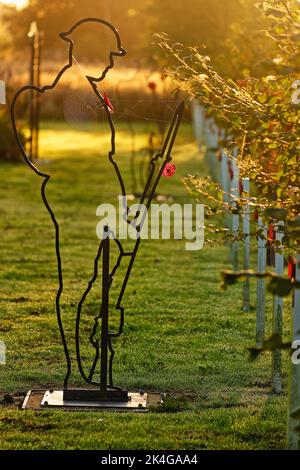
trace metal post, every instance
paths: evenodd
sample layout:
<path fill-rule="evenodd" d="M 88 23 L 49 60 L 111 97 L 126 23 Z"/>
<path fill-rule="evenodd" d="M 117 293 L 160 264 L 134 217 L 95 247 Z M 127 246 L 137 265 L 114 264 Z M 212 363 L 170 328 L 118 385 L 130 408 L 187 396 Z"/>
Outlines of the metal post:
<path fill-rule="evenodd" d="M 36 85 L 39 89 L 41 85 L 41 66 L 42 52 L 42 48 L 44 37 L 44 33 L 39 31 L 38 32 L 38 36 L 36 56 Z M 34 154 L 35 159 L 39 159 L 39 137 L 40 115 L 40 95 L 36 94 L 35 118 L 34 126 L 35 130 L 35 156 Z"/>
<path fill-rule="evenodd" d="M 0 105 L 5 105 L 6 103 L 6 85 L 4 81 L 2 80 L 0 80 Z"/>
<path fill-rule="evenodd" d="M 251 245 L 250 234 L 250 222 L 251 212 L 249 204 L 246 204 L 244 208 L 243 222 L 244 246 L 244 269 L 249 271 L 250 267 L 250 249 Z M 248 276 L 243 284 L 243 311 L 247 313 L 250 311 L 250 284 Z M 250 194 L 250 178 L 243 178 L 243 191 Z"/>
<path fill-rule="evenodd" d="M 28 37 L 30 41 L 31 49 L 30 72 L 30 83 L 36 87 L 40 87 L 41 57 L 41 51 L 43 36 L 39 31 L 36 22 L 32 22 L 29 30 Z M 31 161 L 38 158 L 38 150 L 39 128 L 39 109 L 40 105 L 39 102 L 39 94 L 31 90 L 30 95 L 29 111 L 30 129 L 30 136 L 29 140 L 30 150 L 30 157 Z"/>
<path fill-rule="evenodd" d="M 275 349 L 272 354 L 272 385 L 274 393 L 281 393 L 282 389 L 281 364 L 281 349 Z M 283 298 L 276 295 L 274 297 L 273 320 L 273 334 L 276 334 L 282 337 L 282 327 L 283 305 Z M 278 248 L 276 248 L 275 261 L 275 271 L 278 276 L 283 276 L 284 270 L 284 257 L 283 253 L 278 253 Z M 276 225 L 276 241 L 282 242 L 283 236 L 284 236 L 283 229 L 284 222 L 278 222 Z"/>
<path fill-rule="evenodd" d="M 29 157 L 32 162 L 33 156 L 33 139 L 34 117 L 34 93 L 31 88 L 29 96 L 29 125 L 30 129 L 29 146 L 30 150 L 29 151 Z M 36 28 L 36 22 L 32 22 L 30 26 L 30 31 L 29 29 L 28 37 L 30 42 L 31 50 L 30 64 L 29 73 L 30 77 L 29 78 L 29 83 L 34 86 L 34 57 L 35 53 L 34 44 L 34 36 Z"/>
<path fill-rule="evenodd" d="M 100 385 L 101 391 L 106 391 L 107 387 L 108 356 L 108 336 L 109 334 L 108 330 L 109 326 L 108 322 L 109 312 L 109 290 L 110 284 L 109 280 L 110 270 L 109 266 L 110 248 L 110 239 L 106 229 L 105 233 L 105 237 L 103 243 L 103 253 L 102 276 L 102 293 L 101 316 L 101 378 Z"/>
<path fill-rule="evenodd" d="M 300 364 L 294 364 L 291 360 L 289 383 L 289 396 L 288 419 L 288 431 L 287 435 L 288 447 L 291 450 L 299 450 L 299 442 L 300 438 L 299 427 L 299 419 L 295 419 L 293 414 L 296 410 L 300 410 Z M 294 304 L 292 322 L 292 343 L 297 342 L 297 348 L 300 344 L 300 289 L 295 289 L 294 294 Z M 296 280 L 300 283 L 300 254 L 297 254 L 296 259 Z"/>
<path fill-rule="evenodd" d="M 262 347 L 265 335 L 265 301 L 266 297 L 265 290 L 265 279 L 257 279 L 257 293 L 256 316 L 256 343 L 257 347 Z M 258 236 L 258 252 L 257 271 L 260 273 L 264 273 L 266 270 L 267 254 L 267 242 L 266 240 L 268 231 L 261 218 L 259 216 L 257 226 L 258 224 L 258 230 L 262 230 L 262 237 Z"/>

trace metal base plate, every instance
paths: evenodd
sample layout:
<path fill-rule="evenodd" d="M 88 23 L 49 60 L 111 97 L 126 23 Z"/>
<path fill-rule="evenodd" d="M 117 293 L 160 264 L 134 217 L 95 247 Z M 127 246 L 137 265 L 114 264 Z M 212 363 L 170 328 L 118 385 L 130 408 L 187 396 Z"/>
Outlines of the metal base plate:
<path fill-rule="evenodd" d="M 146 393 L 148 394 L 132 393 L 127 394 L 132 398 L 127 402 L 118 402 L 114 401 L 110 402 L 105 401 L 101 402 L 97 401 L 93 402 L 89 401 L 67 400 L 63 400 L 63 391 L 30 390 L 27 395 L 22 405 L 22 410 L 34 410 L 59 409 L 69 411 L 75 410 L 114 411 L 120 411 L 147 412 L 150 406 L 156 406 L 162 404 L 162 398 L 160 393 Z"/>
<path fill-rule="evenodd" d="M 125 402 L 123 401 L 101 401 L 67 400 L 63 400 L 63 391 L 46 391 L 46 392 L 41 402 L 41 406 L 49 408 L 52 407 L 60 408 L 61 407 L 74 409 L 83 408 L 95 408 L 118 409 L 135 409 L 139 410 L 146 409 L 147 405 L 147 394 L 131 393 L 128 394 L 129 400 Z"/>
<path fill-rule="evenodd" d="M 124 390 L 120 389 L 114 389 L 108 388 L 103 391 L 100 389 L 92 389 L 88 388 L 82 389 L 69 388 L 63 390 L 63 401 L 79 402 L 83 402 L 87 401 L 92 402 L 113 402 L 127 402 L 129 399 L 128 392 Z"/>

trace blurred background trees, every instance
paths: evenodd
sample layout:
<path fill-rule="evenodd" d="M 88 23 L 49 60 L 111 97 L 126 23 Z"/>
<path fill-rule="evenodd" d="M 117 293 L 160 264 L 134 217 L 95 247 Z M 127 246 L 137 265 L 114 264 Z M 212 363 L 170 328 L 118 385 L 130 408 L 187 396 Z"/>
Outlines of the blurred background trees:
<path fill-rule="evenodd" d="M 6 20 L 10 30 L 13 32 L 15 49 L 17 49 L 23 46 L 31 22 L 36 21 L 40 30 L 45 31 L 45 49 L 48 58 L 58 53 L 63 54 L 64 50 L 61 46 L 61 42 L 58 36 L 59 32 L 67 30 L 74 23 L 84 17 L 96 17 L 105 19 L 112 22 L 120 31 L 124 45 L 128 49 L 140 49 L 147 36 L 145 29 L 142 12 L 149 2 L 149 0 L 107 0 L 99 2 L 98 0 L 87 0 L 83 2 L 80 0 L 51 0 L 51 2 L 46 2 L 43 0 L 30 0 L 28 4 L 25 8 L 18 10 L 11 8 L 7 11 Z M 86 51 L 86 56 L 87 60 L 93 57 L 94 49 L 93 41 L 89 37 L 85 36 L 82 40 L 88 44 Z M 105 36 L 103 40 L 105 43 Z"/>
<path fill-rule="evenodd" d="M 12 48 L 16 51 L 22 50 L 24 55 L 24 45 L 31 21 L 36 21 L 40 30 L 45 31 L 45 50 L 47 58 L 60 56 L 64 55 L 64 47 L 58 37 L 58 33 L 67 29 L 76 21 L 83 17 L 100 17 L 113 22 L 119 30 L 125 47 L 129 51 L 127 62 L 133 64 L 143 61 L 152 64 L 160 58 L 160 51 L 153 46 L 153 34 L 163 32 L 167 33 L 174 42 L 182 42 L 186 45 L 203 46 L 210 57 L 216 58 L 221 67 L 230 67 L 236 72 L 235 60 L 240 51 L 247 49 L 244 59 L 244 66 L 256 62 L 260 51 L 265 50 L 265 38 L 266 18 L 255 9 L 256 0 L 191 0 L 187 3 L 181 0 L 105 0 L 100 2 L 96 0 L 70 0 L 45 2 L 44 0 L 30 0 L 25 8 L 18 10 L 12 7 L 6 7 L 1 27 L 11 34 L 0 33 L 1 42 L 0 49 L 7 46 L 7 41 L 13 41 Z M 93 58 L 95 44 L 85 35 L 84 40 L 89 45 L 86 49 L 86 60 Z M 226 59 L 230 50 L 234 50 L 230 60 Z M 252 53 L 249 47 L 249 42 L 254 42 Z"/>
<path fill-rule="evenodd" d="M 67 58 L 66 44 L 58 37 L 59 32 L 67 30 L 77 21 L 84 17 L 100 17 L 112 22 L 119 30 L 123 44 L 128 52 L 126 60 L 118 62 L 118 70 L 112 72 L 105 89 L 112 99 L 116 97 L 118 84 L 127 80 L 127 85 L 122 87 L 122 93 L 117 96 L 135 110 L 134 118 L 139 119 L 143 115 L 152 116 L 152 109 L 148 110 L 147 105 L 153 108 L 151 100 L 153 92 L 149 85 L 154 83 L 158 97 L 166 97 L 172 88 L 172 82 L 162 81 L 164 68 L 167 64 L 165 54 L 157 45 L 155 34 L 167 33 L 171 43 L 182 43 L 186 46 L 194 46 L 199 48 L 201 54 L 209 56 L 215 70 L 222 75 L 238 80 L 246 76 L 259 77 L 274 73 L 275 69 L 279 67 L 289 72 L 291 67 L 299 62 L 299 51 L 291 51 L 288 37 L 289 25 L 285 23 L 285 18 L 277 22 L 273 31 L 274 15 L 256 7 L 257 0 L 191 0 L 187 2 L 180 0 L 83 0 L 28 0 L 26 7 L 18 8 L 18 0 L 7 5 L 4 0 L 0 4 L 0 78 L 8 83 L 8 105 L 12 92 L 29 81 L 30 48 L 27 36 L 32 22 L 36 20 L 39 30 L 44 32 L 44 40 L 42 58 L 42 85 L 50 82 Z M 108 37 L 103 32 L 103 37 L 97 36 L 97 42 L 93 34 L 83 29 L 78 33 L 82 51 L 85 55 L 79 59 L 89 64 L 107 59 L 99 56 L 99 50 L 107 51 L 110 46 Z M 275 57 L 278 46 L 277 37 L 282 37 L 283 33 L 287 36 L 285 44 L 288 59 L 276 64 L 270 57 Z M 45 110 L 42 119 L 51 119 L 51 115 Z M 2 119 L 8 120 L 7 111 L 2 110 Z M 72 87 L 76 88 L 76 83 L 72 83 Z M 135 80 L 128 80 L 133 75 Z M 273 5 L 276 11 L 276 0 Z M 140 99 L 140 105 L 135 105 Z"/>

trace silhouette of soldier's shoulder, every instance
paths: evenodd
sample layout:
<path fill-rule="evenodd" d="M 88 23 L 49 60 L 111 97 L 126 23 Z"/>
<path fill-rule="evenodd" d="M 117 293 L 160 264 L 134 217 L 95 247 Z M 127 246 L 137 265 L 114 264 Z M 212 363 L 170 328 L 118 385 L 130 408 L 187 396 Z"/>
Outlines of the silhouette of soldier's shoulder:
<path fill-rule="evenodd" d="M 25 161 L 31 168 L 34 171 L 40 176 L 46 177 L 48 175 L 44 173 L 42 169 L 40 170 L 35 163 L 31 162 L 29 146 L 27 146 L 22 137 L 24 129 L 28 126 L 30 118 L 30 105 L 33 101 L 37 99 L 40 101 L 40 97 L 42 96 L 42 89 L 29 85 L 20 89 L 15 96 L 13 101 L 11 110 L 12 114 L 12 123 L 15 134 L 20 151 L 22 156 Z"/>

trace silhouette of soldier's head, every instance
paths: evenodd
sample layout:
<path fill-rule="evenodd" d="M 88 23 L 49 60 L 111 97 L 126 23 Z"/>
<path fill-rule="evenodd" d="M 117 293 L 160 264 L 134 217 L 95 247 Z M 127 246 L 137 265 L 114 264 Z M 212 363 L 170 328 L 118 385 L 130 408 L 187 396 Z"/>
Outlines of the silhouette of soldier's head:
<path fill-rule="evenodd" d="M 122 47 L 120 37 L 118 31 L 109 23 L 104 20 L 93 18 L 87 18 L 77 23 L 68 31 L 60 34 L 60 38 L 69 44 L 69 57 L 75 59 L 80 66 L 86 76 L 90 81 L 97 82 L 102 81 L 108 72 L 114 65 L 114 57 L 126 55 L 126 50 Z M 100 65 L 105 68 L 99 73 Z M 91 51 L 93 56 L 91 58 Z"/>

